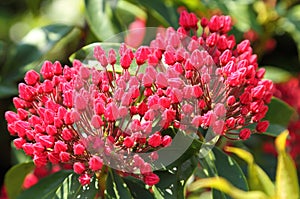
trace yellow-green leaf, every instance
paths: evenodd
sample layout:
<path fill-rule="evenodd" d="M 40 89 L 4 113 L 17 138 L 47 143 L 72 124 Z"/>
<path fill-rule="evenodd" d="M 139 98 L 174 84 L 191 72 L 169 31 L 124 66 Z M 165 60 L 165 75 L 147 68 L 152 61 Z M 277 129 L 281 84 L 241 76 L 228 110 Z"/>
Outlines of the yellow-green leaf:
<path fill-rule="evenodd" d="M 275 192 L 275 188 L 273 183 L 263 169 L 261 169 L 256 163 L 255 165 L 254 159 L 251 153 L 242 149 L 233 147 L 227 147 L 224 149 L 228 152 L 234 153 L 235 154 L 242 159 L 248 163 L 248 181 L 250 189 L 251 190 L 258 190 L 263 192 L 269 196 L 274 196 Z"/>
<path fill-rule="evenodd" d="M 236 199 L 267 199 L 268 197 L 263 192 L 259 191 L 252 191 L 246 192 L 235 187 L 225 179 L 223 178 L 218 177 L 214 177 L 212 178 L 207 178 L 198 180 L 191 184 L 188 188 L 189 191 L 195 191 L 202 188 L 212 188 L 217 189 L 227 194 L 233 198 Z"/>
<path fill-rule="evenodd" d="M 290 155 L 286 153 L 285 148 L 287 136 L 288 136 L 289 132 L 287 130 L 278 136 L 278 137 L 275 142 L 278 153 L 278 162 L 276 176 L 276 194 L 277 198 L 284 199 L 295 199 L 299 198 L 299 187 L 296 169 L 293 161 Z"/>

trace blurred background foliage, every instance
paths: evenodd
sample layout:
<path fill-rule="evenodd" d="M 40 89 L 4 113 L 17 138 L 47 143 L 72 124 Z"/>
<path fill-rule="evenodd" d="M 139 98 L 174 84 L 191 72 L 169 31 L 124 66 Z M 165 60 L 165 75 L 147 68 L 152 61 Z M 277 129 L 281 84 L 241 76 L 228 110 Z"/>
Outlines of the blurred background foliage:
<path fill-rule="evenodd" d="M 33 68 L 38 70 L 43 60 L 59 60 L 64 64 L 70 64 L 68 59 L 70 55 L 84 46 L 97 41 L 103 41 L 116 34 L 131 28 L 152 27 L 161 26 L 165 27 L 172 26 L 177 29 L 180 11 L 185 9 L 195 12 L 198 17 L 209 17 L 215 14 L 223 14 L 232 16 L 234 27 L 231 33 L 235 35 L 238 41 L 246 38 L 251 41 L 255 52 L 259 58 L 259 65 L 267 68 L 267 77 L 278 83 L 287 81 L 293 76 L 297 77 L 300 70 L 300 3 L 296 0 L 229 0 L 223 1 L 217 0 L 99 0 L 0 0 L 0 7 L 0 118 L 1 125 L 0 152 L 0 178 L 2 183 L 5 172 L 22 157 L 13 153 L 10 144 L 11 138 L 7 132 L 4 117 L 4 112 L 12 107 L 12 96 L 17 95 L 17 85 L 21 80 L 26 71 Z M 275 174 L 275 158 L 257 155 L 257 162 L 265 167 L 271 176 Z M 253 136 L 243 147 L 248 147 L 258 154 L 265 137 L 261 136 Z M 280 110 L 271 114 L 281 114 Z"/>

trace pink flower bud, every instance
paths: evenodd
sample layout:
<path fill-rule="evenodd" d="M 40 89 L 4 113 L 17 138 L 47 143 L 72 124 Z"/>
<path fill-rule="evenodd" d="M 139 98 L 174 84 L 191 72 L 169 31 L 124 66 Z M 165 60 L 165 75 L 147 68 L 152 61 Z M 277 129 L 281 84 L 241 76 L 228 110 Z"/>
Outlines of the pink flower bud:
<path fill-rule="evenodd" d="M 151 135 L 148 140 L 148 144 L 153 147 L 157 147 L 161 145 L 162 141 L 162 137 L 161 137 L 160 133 L 156 133 L 152 135 Z"/>
<path fill-rule="evenodd" d="M 161 180 L 159 178 L 156 174 L 152 173 L 148 173 L 150 174 L 145 175 L 143 180 L 145 183 L 146 184 L 150 186 L 152 186 L 156 184 Z"/>
<path fill-rule="evenodd" d="M 124 140 L 123 145 L 128 148 L 132 148 L 134 145 L 134 138 L 132 137 L 126 137 Z"/>
<path fill-rule="evenodd" d="M 78 174 L 82 174 L 86 169 L 84 164 L 81 162 L 75 162 L 73 166 L 73 168 L 74 172 Z"/>
<path fill-rule="evenodd" d="M 90 184 L 91 178 L 88 174 L 83 174 L 79 177 L 79 181 L 82 186 Z"/>
<path fill-rule="evenodd" d="M 65 152 L 60 152 L 59 155 L 61 161 L 65 163 L 69 161 L 71 157 L 70 154 L 71 153 Z"/>
<path fill-rule="evenodd" d="M 24 143 L 22 146 L 22 148 L 27 155 L 33 155 L 34 154 L 34 150 L 33 145 L 32 143 Z"/>
<path fill-rule="evenodd" d="M 35 154 L 33 159 L 34 163 L 37 167 L 42 167 L 46 165 L 48 161 L 47 160 L 47 156 L 43 155 L 45 154 L 38 154 L 40 155 Z"/>
<path fill-rule="evenodd" d="M 256 127 L 256 130 L 261 133 L 266 132 L 269 126 L 269 121 L 262 121 L 258 123 Z"/>
<path fill-rule="evenodd" d="M 63 69 L 60 62 L 59 61 L 55 61 L 53 65 L 53 70 L 54 74 L 58 76 L 62 74 L 63 70 Z"/>
<path fill-rule="evenodd" d="M 6 111 L 5 114 L 5 118 L 8 123 L 12 123 L 20 119 L 18 115 L 19 114 L 14 113 L 16 112 L 10 111 Z"/>
<path fill-rule="evenodd" d="M 40 80 L 40 76 L 37 72 L 33 70 L 29 70 L 25 75 L 24 79 L 26 83 L 27 84 L 33 86 Z"/>
<path fill-rule="evenodd" d="M 240 132 L 239 136 L 242 140 L 246 140 L 251 136 L 251 132 L 250 129 L 246 128 L 244 130 L 243 128 Z"/>
<path fill-rule="evenodd" d="M 89 161 L 89 168 L 93 171 L 97 171 L 101 169 L 103 165 L 103 163 L 102 159 L 98 156 L 92 156 Z"/>
<path fill-rule="evenodd" d="M 64 128 L 61 134 L 62 138 L 66 141 L 68 141 L 72 140 L 74 136 L 73 131 L 73 130 L 65 128 L 65 130 Z"/>
<path fill-rule="evenodd" d="M 73 150 L 75 155 L 80 155 L 84 154 L 85 148 L 82 144 L 78 143 L 73 145 Z"/>
<path fill-rule="evenodd" d="M 53 68 L 53 64 L 49 61 L 45 61 L 43 64 L 41 69 L 40 72 L 42 75 L 44 79 L 52 79 L 53 75 L 54 77 Z"/>
<path fill-rule="evenodd" d="M 55 153 L 66 152 L 68 148 L 67 144 L 64 142 L 60 140 L 59 140 L 55 142 L 54 147 L 54 151 Z"/>
<path fill-rule="evenodd" d="M 169 135 L 165 135 L 162 140 L 162 143 L 161 143 L 163 147 L 167 147 L 171 145 L 172 141 L 172 139 Z"/>
<path fill-rule="evenodd" d="M 15 138 L 13 142 L 15 146 L 17 149 L 22 149 L 23 144 L 27 143 L 26 142 L 26 140 L 22 138 L 16 138 L 16 140 Z"/>
<path fill-rule="evenodd" d="M 52 148 L 54 144 L 54 137 L 49 135 L 41 135 L 43 136 L 39 136 L 40 143 L 46 148 Z"/>

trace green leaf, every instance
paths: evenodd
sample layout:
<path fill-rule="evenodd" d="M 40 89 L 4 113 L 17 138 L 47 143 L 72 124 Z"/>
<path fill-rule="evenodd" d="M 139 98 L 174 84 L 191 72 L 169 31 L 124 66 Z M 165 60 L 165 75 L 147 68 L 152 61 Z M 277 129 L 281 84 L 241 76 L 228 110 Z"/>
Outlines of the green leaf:
<path fill-rule="evenodd" d="M 10 85 L 0 85 L 0 98 L 3 98 L 18 94 L 18 90 L 16 88 L 14 84 L 14 86 Z"/>
<path fill-rule="evenodd" d="M 84 198 L 94 198 L 98 192 L 98 191 L 95 184 L 95 180 L 92 180 L 92 181 L 88 187 L 88 189 L 80 184 L 78 180 L 79 175 L 73 173 L 70 175 L 63 181 L 61 186 L 59 186 L 55 193 L 55 198 Z"/>
<path fill-rule="evenodd" d="M 127 186 L 121 177 L 115 173 L 115 171 L 111 169 L 108 174 L 106 184 L 106 197 L 110 199 L 131 199 L 133 198 Z"/>
<path fill-rule="evenodd" d="M 203 170 L 205 174 L 206 172 L 207 177 L 213 177 L 217 176 L 222 177 L 226 179 L 230 182 L 236 187 L 245 191 L 249 190 L 246 178 L 240 167 L 235 160 L 228 155 L 226 154 L 216 147 L 214 147 L 212 151 L 205 156 L 204 158 L 200 158 L 199 161 Z M 229 197 L 220 192 L 213 190 L 213 194 L 214 198 L 225 198 L 225 199 L 229 198 Z"/>
<path fill-rule="evenodd" d="M 133 198 L 153 199 L 154 199 L 154 197 L 150 192 L 149 190 L 145 188 L 145 184 L 140 180 L 131 176 L 130 176 L 123 178 L 124 181 L 127 185 L 131 193 Z"/>
<path fill-rule="evenodd" d="M 179 15 L 177 12 L 175 7 L 167 4 L 163 1 L 159 0 L 150 0 L 152 1 L 146 0 L 136 0 L 136 2 L 140 4 L 150 11 L 150 14 L 159 21 L 162 25 L 167 26 L 171 26 L 175 28 L 179 27 L 178 26 L 178 21 Z"/>
<path fill-rule="evenodd" d="M 159 177 L 161 179 L 160 182 L 153 187 L 155 198 L 174 199 L 183 199 L 185 195 L 184 190 L 185 184 L 190 176 L 193 174 L 197 165 L 197 160 L 196 156 L 192 156 L 192 157 L 179 165 L 175 166 L 171 169 L 162 171 L 157 171 L 155 172 Z"/>
<path fill-rule="evenodd" d="M 265 119 L 269 121 L 271 124 L 275 124 L 280 125 L 284 127 L 287 127 L 293 114 L 295 113 L 294 109 L 288 105 L 288 104 L 281 100 L 275 97 L 273 97 L 269 105 L 268 104 L 269 109 L 266 115 Z"/>
<path fill-rule="evenodd" d="M 267 69 L 264 77 L 265 79 L 269 79 L 273 81 L 275 83 L 280 83 L 288 81 L 292 76 L 292 74 L 285 70 L 281 68 L 270 66 L 264 66 L 263 68 Z"/>
<path fill-rule="evenodd" d="M 274 196 L 275 192 L 275 188 L 273 183 L 268 176 L 258 165 L 254 163 L 254 159 L 251 153 L 242 149 L 233 147 L 226 146 L 225 151 L 230 152 L 235 154 L 242 159 L 247 162 L 248 166 L 248 180 L 250 189 L 253 190 L 261 191 L 265 193 L 269 196 Z"/>
<path fill-rule="evenodd" d="M 295 5 L 297 6 L 294 6 L 290 9 L 287 12 L 286 16 L 281 18 L 278 22 L 278 27 L 282 29 L 283 31 L 287 32 L 291 35 L 294 40 L 296 44 L 298 49 L 298 55 L 300 60 L 300 5 Z"/>
<path fill-rule="evenodd" d="M 6 173 L 4 181 L 6 190 L 8 195 L 10 199 L 14 199 L 17 198 L 17 197 L 22 190 L 22 188 L 23 182 L 27 174 L 31 172 L 33 170 L 34 166 L 33 162 L 29 162 L 27 163 L 22 163 L 14 166 Z"/>
<path fill-rule="evenodd" d="M 116 8 L 117 4 L 118 1 L 92 0 L 84 0 L 86 9 L 87 20 L 93 32 L 97 37 L 98 39 L 103 41 L 116 34 L 122 31 L 121 26 L 114 13 L 114 9 Z"/>
<path fill-rule="evenodd" d="M 64 198 L 84 198 L 89 197 L 93 198 L 96 194 L 98 190 L 95 188 L 95 184 L 94 180 L 88 187 L 82 187 L 79 183 L 77 177 L 79 176 L 68 170 L 61 170 L 40 180 L 37 184 L 26 190 L 19 195 L 18 199 L 22 199 L 35 198 L 43 199 Z"/>
<path fill-rule="evenodd" d="M 278 198 L 287 199 L 295 199 L 299 198 L 299 187 L 297 173 L 295 165 L 290 155 L 285 151 L 286 141 L 289 132 L 285 131 L 277 137 L 275 141 L 277 150 L 278 152 L 278 161 L 276 175 L 276 197 Z"/>
<path fill-rule="evenodd" d="M 3 74 L 7 74 L 6 79 L 3 80 L 6 82 L 11 82 L 19 80 L 24 74 L 26 70 L 30 69 L 27 66 L 31 63 L 31 67 L 35 67 L 41 60 L 44 55 L 48 52 L 64 37 L 71 32 L 74 26 L 69 26 L 61 24 L 53 24 L 55 25 L 50 25 L 34 29 L 30 31 L 16 47 L 11 57 L 8 61 L 4 67 Z"/>
<path fill-rule="evenodd" d="M 212 188 L 217 189 L 231 196 L 232 198 L 237 199 L 268 199 L 268 198 L 263 192 L 257 191 L 249 191 L 247 192 L 243 190 L 239 189 L 232 185 L 229 181 L 224 178 L 220 177 L 213 177 L 211 178 L 207 178 L 198 180 L 190 185 L 189 188 L 190 191 L 194 191 L 203 188 Z M 219 199 L 221 197 L 215 197 L 215 196 L 212 198 L 217 198 Z"/>

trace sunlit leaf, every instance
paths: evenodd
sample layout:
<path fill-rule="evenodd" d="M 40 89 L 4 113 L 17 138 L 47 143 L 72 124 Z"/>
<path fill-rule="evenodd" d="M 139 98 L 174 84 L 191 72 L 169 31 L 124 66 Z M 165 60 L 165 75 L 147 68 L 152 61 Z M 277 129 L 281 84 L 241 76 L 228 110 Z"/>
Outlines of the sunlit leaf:
<path fill-rule="evenodd" d="M 299 187 L 297 174 L 295 166 L 295 164 L 292 159 L 290 155 L 285 151 L 286 141 L 287 137 L 289 133 L 288 131 L 284 131 L 283 133 L 278 136 L 275 142 L 277 151 L 278 151 L 278 161 L 276 175 L 276 196 L 281 199 L 295 199 L 299 198 Z"/>
<path fill-rule="evenodd" d="M 222 177 L 226 179 L 231 182 L 234 186 L 238 187 L 238 188 L 246 191 L 249 190 L 246 178 L 240 167 L 235 160 L 228 155 L 226 154 L 216 147 L 214 147 L 212 151 L 206 157 L 198 159 L 202 168 L 207 175 L 207 177 L 213 177 L 217 176 Z M 223 198 L 227 199 L 229 197 L 224 194 L 224 193 L 214 190 L 213 189 L 213 194 L 214 198 Z"/>
<path fill-rule="evenodd" d="M 6 173 L 5 178 L 5 187 L 8 195 L 10 199 L 15 199 L 20 194 L 22 190 L 22 186 L 25 178 L 27 174 L 31 172 L 33 170 L 34 166 L 33 162 L 30 162 L 26 163 L 22 163 L 14 166 Z"/>
<path fill-rule="evenodd" d="M 48 52 L 64 37 L 71 32 L 74 27 L 61 24 L 53 24 L 55 25 L 50 25 L 42 27 L 36 28 L 30 31 L 16 47 L 10 58 L 6 63 L 4 67 L 3 73 L 6 79 L 3 79 L 4 82 L 11 82 L 19 80 L 24 75 L 26 66 L 34 62 L 34 63 L 38 64 L 43 56 Z M 31 65 L 34 66 L 34 64 Z"/>
<path fill-rule="evenodd" d="M 123 180 L 120 176 L 116 174 L 114 170 L 110 170 L 107 177 L 106 186 L 106 198 L 111 199 L 132 199 L 132 196 L 127 186 Z"/>
<path fill-rule="evenodd" d="M 195 191 L 202 188 L 212 188 L 217 189 L 227 194 L 233 198 L 236 199 L 268 199 L 268 198 L 263 192 L 257 191 L 251 191 L 247 192 L 237 188 L 230 183 L 229 181 L 224 178 L 220 177 L 215 177 L 211 178 L 207 178 L 198 180 L 191 184 L 188 188 L 189 191 Z"/>
<path fill-rule="evenodd" d="M 109 1 L 101 0 L 85 0 L 86 13 L 88 22 L 93 32 L 97 37 L 99 40 L 103 41 L 116 34 L 122 31 L 119 22 L 116 18 L 115 13 L 114 15 L 114 10 L 117 6 L 118 1 L 116 0 Z"/>
<path fill-rule="evenodd" d="M 289 72 L 283 69 L 277 67 L 269 66 L 265 66 L 266 72 L 264 77 L 265 79 L 269 79 L 273 81 L 275 83 L 280 83 L 288 81 L 292 76 Z"/>
<path fill-rule="evenodd" d="M 261 191 L 265 193 L 269 196 L 274 196 L 275 192 L 275 188 L 273 183 L 268 176 L 258 165 L 254 163 L 254 159 L 251 153 L 242 149 L 233 147 L 227 147 L 226 146 L 225 151 L 230 152 L 235 154 L 242 159 L 247 162 L 248 166 L 248 178 L 249 186 L 250 190 L 256 190 Z"/>

